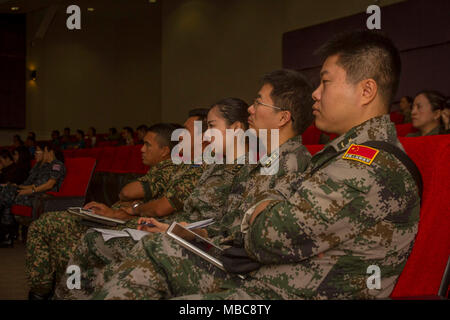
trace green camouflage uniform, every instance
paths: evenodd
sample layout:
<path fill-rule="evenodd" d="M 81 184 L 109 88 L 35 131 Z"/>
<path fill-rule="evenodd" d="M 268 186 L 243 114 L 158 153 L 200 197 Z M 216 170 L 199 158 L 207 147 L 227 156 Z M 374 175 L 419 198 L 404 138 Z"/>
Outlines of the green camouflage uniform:
<path fill-rule="evenodd" d="M 80 218 L 66 211 L 59 212 L 48 212 L 32 223 L 28 232 L 26 260 L 26 272 L 30 289 L 37 293 L 46 294 L 52 291 L 53 283 L 65 272 L 65 268 L 73 251 L 75 250 L 80 239 L 89 228 L 80 223 Z M 170 159 L 161 162 L 150 169 L 146 175 L 138 179 L 144 187 L 146 200 L 157 199 L 165 196 L 176 209 L 180 209 L 179 204 L 183 202 L 189 194 L 201 174 L 202 168 L 188 165 L 174 165 Z M 138 218 L 134 218 L 118 228 L 136 227 Z M 120 208 L 120 203 L 112 207 L 116 209 Z"/>
<path fill-rule="evenodd" d="M 442 127 L 438 126 L 437 127 L 430 131 L 429 133 L 425 134 L 425 136 L 437 135 L 441 134 L 441 128 Z M 409 133 L 405 136 L 408 137 L 418 137 L 422 136 L 421 132 L 419 131 L 417 131 L 413 133 Z"/>
<path fill-rule="evenodd" d="M 46 183 L 51 179 L 57 180 L 52 189 L 46 191 L 58 191 L 66 175 L 66 169 L 64 163 L 56 159 L 49 163 L 47 162 L 41 164 L 37 163 L 30 171 L 30 174 L 23 184 L 26 186 L 33 185 L 38 186 Z M 39 192 L 27 195 L 17 195 L 18 187 L 10 184 L 4 186 L 0 186 L 0 215 L 2 212 L 2 208 L 8 208 L 14 205 L 33 206 L 36 199 L 37 199 L 41 196 L 42 192 Z M 1 222 L 8 225 L 14 217 L 12 215 L 6 216 L 1 215 Z M 17 220 L 25 222 L 28 220 L 19 216 Z"/>
<path fill-rule="evenodd" d="M 250 274 L 251 278 L 242 282 L 239 287 L 202 296 L 190 296 L 182 298 L 231 299 L 355 299 L 388 298 L 411 252 L 418 226 L 420 210 L 420 200 L 417 187 L 410 173 L 396 157 L 381 150 L 370 165 L 338 156 L 326 164 L 326 159 L 333 153 L 348 149 L 351 144 L 361 144 L 369 140 L 386 141 L 403 149 L 396 136 L 395 128 L 388 115 L 374 118 L 352 129 L 326 146 L 324 150 L 314 156 L 311 161 L 311 167 L 292 186 L 298 190 L 288 201 L 273 201 L 256 219 L 245 235 L 245 246 L 247 253 L 263 265 L 260 269 Z M 380 267 L 380 289 L 369 289 L 368 284 L 373 271 L 367 271 L 371 265 Z M 318 171 L 312 174 L 315 167 L 322 167 Z M 249 210 L 245 215 L 250 215 L 253 210 Z M 265 198 L 272 199 L 270 193 Z"/>
<path fill-rule="evenodd" d="M 55 298 L 62 299 L 82 299 L 87 297 L 93 292 L 94 288 L 102 285 L 106 279 L 103 279 L 102 269 L 105 265 L 120 261 L 124 258 L 127 253 L 132 249 L 136 242 L 130 238 L 117 238 L 111 239 L 105 242 L 101 233 L 94 230 L 89 230 L 80 241 L 69 262 L 68 265 L 77 265 L 81 268 L 82 290 L 71 290 L 67 289 L 67 274 L 63 275 L 55 290 Z M 233 180 L 236 174 L 242 166 L 238 164 L 218 164 L 204 166 L 204 171 L 198 182 L 196 187 L 184 203 L 183 211 L 168 217 L 163 220 L 168 223 L 174 220 L 191 222 L 211 218 L 215 218 L 222 215 L 220 212 L 224 211 L 225 205 L 231 186 Z"/>
<path fill-rule="evenodd" d="M 108 265 L 103 272 L 104 278 L 111 279 L 91 296 L 95 299 L 152 299 L 169 298 L 189 294 L 214 292 L 223 287 L 235 287 L 239 281 L 237 277 L 229 275 L 180 246 L 164 234 L 156 234 L 151 237 L 146 237 L 139 241 L 122 262 Z M 208 233 L 214 242 L 222 245 L 242 243 L 241 222 L 244 214 L 257 199 L 259 194 L 272 189 L 277 191 L 271 192 L 273 198 L 278 199 L 289 198 L 294 191 L 290 186 L 290 182 L 301 172 L 307 168 L 310 158 L 309 152 L 301 143 L 301 137 L 297 136 L 287 141 L 275 152 L 270 157 L 261 159 L 260 164 L 244 166 L 235 178 L 227 201 L 226 210 L 219 223 L 207 228 Z M 278 162 L 279 171 L 271 175 L 262 175 L 260 170 L 269 167 Z"/>

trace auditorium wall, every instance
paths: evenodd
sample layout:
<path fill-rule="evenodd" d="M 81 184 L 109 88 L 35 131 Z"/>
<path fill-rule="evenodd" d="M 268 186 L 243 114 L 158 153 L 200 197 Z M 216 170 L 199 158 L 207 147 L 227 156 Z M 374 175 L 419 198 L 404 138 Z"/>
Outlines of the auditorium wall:
<path fill-rule="evenodd" d="M 128 1 L 112 2 L 108 0 L 86 1 L 69 1 L 81 7 L 81 30 L 69 31 L 66 26 L 67 5 L 60 5 L 43 39 L 34 39 L 47 11 L 42 9 L 27 14 L 27 72 L 35 69 L 37 73 L 36 81 L 27 80 L 26 95 L 26 128 L 22 130 L 0 130 L 0 145 L 11 145 L 13 134 L 20 133 L 24 139 L 28 131 L 35 131 L 38 139 L 49 139 L 51 130 L 71 127 L 73 134 L 78 127 L 86 131 L 89 126 L 95 126 L 98 132 L 107 132 L 109 127 L 115 126 L 119 129 L 126 125 L 134 127 L 143 123 L 153 123 L 161 121 L 161 4 L 150 5 L 144 1 L 130 5 Z M 95 7 L 95 11 L 87 12 L 88 3 Z"/>
<path fill-rule="evenodd" d="M 221 98 L 228 96 L 240 97 L 249 102 L 254 98 L 259 86 L 258 81 L 263 73 L 282 67 L 282 36 L 285 32 L 366 11 L 368 6 L 376 2 L 372 0 L 323 0 L 311 1 L 289 0 L 235 0 L 221 1 L 199 0 L 171 0 L 162 2 L 162 120 L 167 121 L 181 121 L 187 112 L 179 112 L 194 106 L 208 106 Z M 378 2 L 382 6 L 400 2 L 383 0 Z"/>
<path fill-rule="evenodd" d="M 32 41 L 46 12 L 42 9 L 28 14 L 27 69 L 37 69 L 37 82 L 27 81 L 27 117 L 25 130 L 0 130 L 0 145 L 11 144 L 13 134 L 20 133 L 24 137 L 28 131 L 35 131 L 39 139 L 48 139 L 53 128 L 62 129 L 67 126 L 75 130 L 93 125 L 101 132 L 106 132 L 110 126 L 120 127 L 127 125 L 135 127 L 140 124 L 161 121 L 182 122 L 191 107 L 206 107 L 218 99 L 228 96 L 240 97 L 251 103 L 259 86 L 258 81 L 263 73 L 282 67 L 282 36 L 285 32 L 362 12 L 375 1 L 371 0 L 319 0 L 315 1 L 285 0 L 230 0 L 226 1 L 206 0 L 159 0 L 150 11 L 148 1 L 135 2 L 99 0 L 95 1 L 96 10 L 91 13 L 86 11 L 88 0 L 78 0 L 69 2 L 79 4 L 82 10 L 82 30 L 70 32 L 65 26 L 66 6 L 60 7 L 43 40 Z M 403 0 L 383 0 L 378 3 L 384 6 Z"/>

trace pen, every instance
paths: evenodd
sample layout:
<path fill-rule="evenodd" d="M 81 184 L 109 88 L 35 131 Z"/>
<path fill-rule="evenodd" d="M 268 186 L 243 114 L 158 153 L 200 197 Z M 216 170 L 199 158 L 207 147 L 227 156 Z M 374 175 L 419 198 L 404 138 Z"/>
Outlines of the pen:
<path fill-rule="evenodd" d="M 150 227 L 155 227 L 155 225 L 151 223 L 143 222 L 142 222 L 138 225 L 142 225 Z"/>

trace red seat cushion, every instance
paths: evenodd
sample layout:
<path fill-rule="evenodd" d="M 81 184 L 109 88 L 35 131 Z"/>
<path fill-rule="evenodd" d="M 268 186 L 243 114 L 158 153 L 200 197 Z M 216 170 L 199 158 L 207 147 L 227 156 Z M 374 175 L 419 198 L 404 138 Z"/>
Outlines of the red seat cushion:
<path fill-rule="evenodd" d="M 395 125 L 398 137 L 405 137 L 407 134 L 412 133 L 417 131 L 417 129 L 413 128 L 411 123 L 407 123 L 405 124 L 399 124 Z"/>
<path fill-rule="evenodd" d="M 32 217 L 32 207 L 20 205 L 13 205 L 11 208 L 11 213 L 15 215 L 27 217 Z"/>
<path fill-rule="evenodd" d="M 402 124 L 404 121 L 404 115 L 402 113 L 398 112 L 391 112 L 390 115 L 390 120 L 396 124 Z"/>
<path fill-rule="evenodd" d="M 302 135 L 302 143 L 305 145 L 314 145 L 318 144 L 320 139 L 321 131 L 318 129 L 313 125 L 312 125 L 308 127 Z"/>

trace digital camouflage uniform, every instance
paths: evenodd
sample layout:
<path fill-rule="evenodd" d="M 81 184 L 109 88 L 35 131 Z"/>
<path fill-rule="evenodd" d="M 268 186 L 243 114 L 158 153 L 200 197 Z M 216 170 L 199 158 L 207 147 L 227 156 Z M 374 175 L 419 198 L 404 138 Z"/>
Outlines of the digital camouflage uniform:
<path fill-rule="evenodd" d="M 52 189 L 46 191 L 58 191 L 66 174 L 66 169 L 63 162 L 56 159 L 50 163 L 46 162 L 41 164 L 37 163 L 30 171 L 30 174 L 23 184 L 26 186 L 33 185 L 38 186 L 46 183 L 51 179 L 55 179 L 56 183 Z M 43 192 L 39 192 L 28 195 L 17 195 L 18 187 L 9 184 L 4 186 L 0 186 L 0 208 L 8 208 L 14 205 L 33 206 L 35 201 Z M 10 224 L 10 221 L 3 221 L 4 220 L 10 220 L 11 217 L 4 217 L 2 216 L 2 223 Z"/>
<path fill-rule="evenodd" d="M 28 232 L 26 262 L 26 270 L 29 286 L 33 292 L 44 294 L 51 292 L 54 281 L 60 278 L 63 273 L 71 255 L 83 235 L 89 228 L 79 222 L 81 218 L 66 211 L 48 212 L 32 223 Z M 177 209 L 182 209 L 178 206 L 184 201 L 194 187 L 202 171 L 202 167 L 186 165 L 174 165 L 170 159 L 161 162 L 150 169 L 146 175 L 138 179 L 142 184 L 145 192 L 145 200 L 157 199 L 164 196 Z M 129 220 L 125 225 L 116 228 L 136 228 L 138 217 Z M 112 207 L 117 210 L 121 206 L 120 202 Z"/>
<path fill-rule="evenodd" d="M 436 127 L 428 133 L 424 135 L 426 136 L 437 135 L 441 134 L 441 126 L 437 125 L 439 126 Z M 420 131 L 415 131 L 417 132 L 409 133 L 405 136 L 407 137 L 418 137 L 422 136 L 422 135 Z"/>
<path fill-rule="evenodd" d="M 82 283 L 81 290 L 71 290 L 67 289 L 67 274 L 63 275 L 55 290 L 55 298 L 62 299 L 80 299 L 88 297 L 93 292 L 94 288 L 103 285 L 104 281 L 102 273 L 102 269 L 105 265 L 120 261 L 124 258 L 127 253 L 132 249 L 136 242 L 130 238 L 114 238 L 105 242 L 101 233 L 94 230 L 89 230 L 80 241 L 69 262 L 68 265 L 75 265 L 79 266 L 82 273 L 81 278 Z M 169 216 L 163 221 L 169 223 L 173 220 L 191 222 L 221 216 L 220 212 L 224 211 L 227 197 L 230 192 L 231 185 L 234 177 L 242 166 L 238 164 L 217 164 L 213 165 L 205 165 L 203 173 L 193 191 L 184 203 L 183 211 Z"/>
<path fill-rule="evenodd" d="M 418 226 L 420 210 L 420 200 L 416 184 L 410 173 L 396 157 L 380 149 L 370 165 L 351 159 L 344 159 L 342 154 L 326 162 L 333 153 L 349 149 L 351 144 L 361 144 L 370 140 L 385 141 L 403 149 L 397 138 L 394 124 L 390 122 L 388 115 L 372 119 L 352 129 L 326 146 L 324 150 L 314 156 L 311 161 L 311 167 L 296 181 L 291 184 L 298 191 L 286 201 L 274 201 L 257 217 L 245 236 L 245 246 L 247 253 L 263 265 L 260 269 L 250 274 L 251 278 L 241 283 L 239 287 L 202 296 L 191 296 L 182 298 L 231 299 L 255 298 L 260 299 L 355 299 L 388 298 L 411 252 Z M 373 272 L 368 270 L 370 265 L 379 266 L 381 273 L 381 289 L 369 289 L 367 285 Z M 315 167 L 322 167 L 312 174 Z M 273 198 L 268 194 L 267 199 Z"/>
<path fill-rule="evenodd" d="M 239 281 L 236 277 L 229 275 L 180 246 L 164 234 L 156 234 L 152 237 L 145 237 L 137 243 L 121 263 L 110 264 L 103 270 L 104 277 L 110 279 L 103 287 L 98 290 L 90 297 L 96 299 L 165 299 L 182 295 L 213 292 L 218 290 L 222 287 L 235 287 Z M 219 222 L 207 228 L 208 233 L 214 242 L 223 246 L 242 243 L 243 239 L 241 235 L 241 222 L 244 214 L 256 200 L 258 194 L 271 189 L 275 189 L 279 192 L 273 196 L 280 199 L 289 197 L 294 192 L 289 185 L 292 179 L 307 168 L 310 160 L 310 155 L 306 148 L 301 144 L 301 136 L 295 136 L 280 146 L 279 150 L 273 153 L 270 157 L 261 159 L 259 165 L 246 165 L 239 172 L 233 182 L 230 194 L 227 201 L 226 210 Z M 261 175 L 261 169 L 274 164 L 277 161 L 279 165 L 279 171 L 272 175 Z M 281 183 L 283 176 L 285 180 Z"/>

